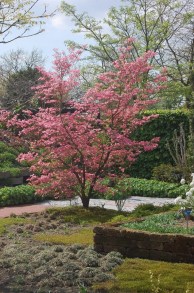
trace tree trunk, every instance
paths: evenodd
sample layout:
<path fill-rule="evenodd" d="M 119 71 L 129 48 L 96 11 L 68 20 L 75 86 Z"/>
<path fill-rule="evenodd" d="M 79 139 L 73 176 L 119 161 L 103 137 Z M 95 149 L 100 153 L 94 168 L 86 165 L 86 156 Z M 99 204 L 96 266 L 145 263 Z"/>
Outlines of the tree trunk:
<path fill-rule="evenodd" d="M 84 196 L 81 197 L 82 204 L 84 208 L 88 208 L 89 207 L 89 203 L 90 199 L 91 198 Z"/>
<path fill-rule="evenodd" d="M 190 100 L 190 106 L 189 111 L 190 109 L 189 123 L 190 129 L 189 146 L 189 155 L 191 171 L 194 172 L 194 71 L 191 71 L 190 76 L 190 85 L 191 89 Z"/>

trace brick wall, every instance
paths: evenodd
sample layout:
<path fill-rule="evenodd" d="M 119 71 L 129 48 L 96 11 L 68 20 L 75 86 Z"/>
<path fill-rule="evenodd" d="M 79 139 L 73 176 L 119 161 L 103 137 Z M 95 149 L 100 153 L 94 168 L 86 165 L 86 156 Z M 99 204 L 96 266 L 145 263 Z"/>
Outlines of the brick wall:
<path fill-rule="evenodd" d="M 131 258 L 144 258 L 148 259 L 175 262 L 179 262 L 194 263 L 194 236 L 189 236 L 170 234 L 157 234 L 153 233 L 136 231 L 119 227 L 110 226 L 96 226 L 94 229 L 94 249 L 98 252 L 103 253 L 107 253 L 111 251 L 118 251 L 123 254 L 123 256 Z"/>

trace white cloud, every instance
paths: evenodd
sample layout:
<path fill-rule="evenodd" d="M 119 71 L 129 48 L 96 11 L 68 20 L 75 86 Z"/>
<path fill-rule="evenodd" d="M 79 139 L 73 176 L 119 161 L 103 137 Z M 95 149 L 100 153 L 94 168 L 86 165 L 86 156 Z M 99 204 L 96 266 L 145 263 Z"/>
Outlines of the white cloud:
<path fill-rule="evenodd" d="M 52 26 L 58 29 L 65 29 L 65 16 L 61 15 L 62 14 L 58 14 L 54 16 L 53 16 L 51 20 L 51 22 Z"/>

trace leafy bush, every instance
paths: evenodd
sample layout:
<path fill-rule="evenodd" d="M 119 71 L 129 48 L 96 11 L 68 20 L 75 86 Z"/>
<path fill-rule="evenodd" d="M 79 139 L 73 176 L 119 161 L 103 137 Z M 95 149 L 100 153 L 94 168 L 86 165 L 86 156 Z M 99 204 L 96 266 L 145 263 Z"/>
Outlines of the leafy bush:
<path fill-rule="evenodd" d="M 1 153 L 0 154 L 0 164 L 1 164 L 6 161 L 9 161 L 14 162 L 16 158 L 16 156 L 15 155 L 11 153 L 6 151 L 7 152 Z"/>
<path fill-rule="evenodd" d="M 10 177 L 17 177 L 21 176 L 22 172 L 22 168 L 18 167 L 7 166 L 0 168 L 0 172 L 5 173 L 7 173 L 8 172 Z"/>
<path fill-rule="evenodd" d="M 21 175 L 22 171 L 21 165 L 18 163 L 16 159 L 20 151 L 21 150 L 17 150 L 12 147 L 9 146 L 3 142 L 0 142 L 0 172 L 3 173 L 9 173 L 9 176 L 12 177 L 17 177 Z"/>
<path fill-rule="evenodd" d="M 151 179 L 152 173 L 153 168 L 159 165 L 164 164 L 174 164 L 173 160 L 166 146 L 167 141 L 171 141 L 173 134 L 174 130 L 179 128 L 180 123 L 182 123 L 186 136 L 186 140 L 188 139 L 189 131 L 189 111 L 183 110 L 154 110 L 150 111 L 147 111 L 142 114 L 146 116 L 153 114 L 159 114 L 159 117 L 147 123 L 138 129 L 133 133 L 133 138 L 137 140 L 149 140 L 155 137 L 160 137 L 160 141 L 158 147 L 154 150 L 150 152 L 145 152 L 141 154 L 132 166 L 126 166 L 126 172 L 132 176 L 138 178 L 142 178 Z"/>
<path fill-rule="evenodd" d="M 183 185 L 182 185 L 174 183 L 170 183 L 161 181 L 144 179 L 132 178 L 128 178 L 130 179 L 127 179 L 130 186 L 129 192 L 129 196 L 139 196 L 150 197 L 171 198 L 175 198 L 178 196 L 184 196 L 186 191 L 189 189 L 187 184 Z"/>
<path fill-rule="evenodd" d="M 152 204 L 140 204 L 131 212 L 132 216 L 136 218 L 143 217 L 154 214 L 156 214 L 172 210 L 176 209 L 175 208 L 175 206 L 171 204 L 167 204 L 162 206 L 155 206 Z"/>
<path fill-rule="evenodd" d="M 152 178 L 157 180 L 162 181 L 173 183 L 179 183 L 183 175 L 183 173 L 178 166 L 173 166 L 170 164 L 162 164 L 154 168 L 152 174 Z"/>
<path fill-rule="evenodd" d="M 5 187 L 0 189 L 0 206 L 7 206 L 20 204 L 31 203 L 42 200 L 42 197 L 36 195 L 33 187 L 28 185 L 19 185 L 21 186 L 11 187 Z"/>
<path fill-rule="evenodd" d="M 3 142 L 0 142 L 0 153 L 8 152 L 15 155 L 16 157 L 18 155 L 19 151 L 14 148 L 10 146 L 9 146 Z"/>

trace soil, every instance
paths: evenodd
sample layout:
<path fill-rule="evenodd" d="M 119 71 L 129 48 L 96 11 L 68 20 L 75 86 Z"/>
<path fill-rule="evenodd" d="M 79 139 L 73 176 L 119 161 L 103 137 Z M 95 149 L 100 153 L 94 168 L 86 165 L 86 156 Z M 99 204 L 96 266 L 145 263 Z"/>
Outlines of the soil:
<path fill-rule="evenodd" d="M 39 242 L 33 239 L 37 233 L 44 232 L 66 234 L 83 229 L 83 225 L 64 223 L 62 219 L 52 219 L 46 211 L 38 214 L 26 215 L 29 219 L 29 223 L 7 226 L 6 231 L 0 238 L 0 293 L 12 293 L 16 292 L 23 293 L 67 293 L 94 292 L 91 288 L 92 284 L 115 278 L 111 272 L 113 268 L 122 263 L 123 259 L 121 254 L 116 252 L 112 252 L 106 255 L 102 255 L 95 252 L 91 246 L 77 245 L 79 244 L 69 245 L 58 245 L 44 242 Z"/>

